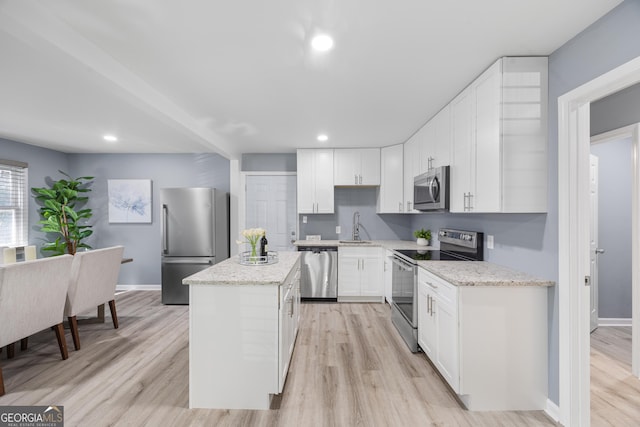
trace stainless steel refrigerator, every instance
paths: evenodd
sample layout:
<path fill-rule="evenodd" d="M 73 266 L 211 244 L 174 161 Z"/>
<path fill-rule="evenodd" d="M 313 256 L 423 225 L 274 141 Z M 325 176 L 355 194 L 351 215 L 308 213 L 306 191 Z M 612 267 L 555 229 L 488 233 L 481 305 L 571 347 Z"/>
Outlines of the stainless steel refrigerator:
<path fill-rule="evenodd" d="M 213 188 L 166 188 L 160 190 L 162 214 L 161 228 L 162 232 L 162 304 L 189 304 L 189 286 L 182 285 L 182 279 L 221 261 L 229 257 L 229 197 L 227 193 Z"/>

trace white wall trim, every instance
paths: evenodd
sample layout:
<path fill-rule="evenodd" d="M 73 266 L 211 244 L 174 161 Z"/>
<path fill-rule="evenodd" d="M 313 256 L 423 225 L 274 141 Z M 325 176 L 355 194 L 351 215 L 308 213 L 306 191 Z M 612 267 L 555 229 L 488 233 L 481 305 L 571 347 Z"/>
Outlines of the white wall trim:
<path fill-rule="evenodd" d="M 637 125 L 634 124 L 602 133 L 591 137 L 591 144 L 596 144 L 614 141 L 618 140 L 632 137 L 634 130 Z"/>
<path fill-rule="evenodd" d="M 560 411 L 559 407 L 552 401 L 548 399 L 546 405 L 545 412 L 553 421 L 557 422 L 559 421 Z"/>
<path fill-rule="evenodd" d="M 602 327 L 611 326 L 632 326 L 632 318 L 599 318 L 598 321 L 598 326 L 604 326 Z"/>
<path fill-rule="evenodd" d="M 640 56 L 577 88 L 558 98 L 558 126 L 559 250 L 558 254 L 559 266 L 559 322 L 560 422 L 566 426 L 588 426 L 590 421 L 589 334 L 589 304 L 588 291 L 585 296 L 584 277 L 589 274 L 588 255 L 588 233 L 589 210 L 588 179 L 590 142 L 588 113 L 590 103 L 613 93 L 640 82 Z M 638 302 L 640 292 L 635 292 L 633 313 L 640 309 Z M 638 214 L 637 203 L 634 203 L 633 219 L 635 223 Z M 640 315 L 634 315 L 634 328 L 640 321 Z M 638 240 L 638 230 L 634 226 L 634 242 Z M 634 185 L 639 184 L 640 180 L 636 175 Z M 638 270 L 634 261 L 634 275 Z"/>
<path fill-rule="evenodd" d="M 160 291 L 162 286 L 159 284 L 118 284 L 116 287 L 116 292 L 121 291 L 141 290 L 145 290 Z"/>

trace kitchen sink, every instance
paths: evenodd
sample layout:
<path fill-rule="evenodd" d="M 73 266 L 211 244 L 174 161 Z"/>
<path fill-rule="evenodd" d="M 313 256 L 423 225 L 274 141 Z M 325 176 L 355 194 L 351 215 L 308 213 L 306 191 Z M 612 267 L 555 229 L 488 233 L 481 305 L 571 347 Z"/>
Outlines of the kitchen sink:
<path fill-rule="evenodd" d="M 360 240 L 339 240 L 339 243 L 350 244 L 370 244 L 371 242 L 372 241 Z"/>

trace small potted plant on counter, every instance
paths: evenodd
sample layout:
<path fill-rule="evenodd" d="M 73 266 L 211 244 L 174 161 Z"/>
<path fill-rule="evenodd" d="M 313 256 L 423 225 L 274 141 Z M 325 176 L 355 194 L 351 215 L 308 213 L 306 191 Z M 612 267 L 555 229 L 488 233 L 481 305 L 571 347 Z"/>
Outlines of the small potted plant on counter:
<path fill-rule="evenodd" d="M 414 235 L 417 239 L 416 243 L 420 246 L 429 246 L 432 235 L 431 234 L 431 230 L 426 230 L 422 228 L 419 230 L 414 231 Z"/>

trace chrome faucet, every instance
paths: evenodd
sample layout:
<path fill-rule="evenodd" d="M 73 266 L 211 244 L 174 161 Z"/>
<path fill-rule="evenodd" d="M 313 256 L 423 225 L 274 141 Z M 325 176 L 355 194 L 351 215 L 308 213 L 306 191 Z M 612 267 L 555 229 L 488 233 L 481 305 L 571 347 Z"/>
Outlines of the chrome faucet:
<path fill-rule="evenodd" d="M 357 241 L 361 240 L 360 236 L 359 235 L 359 228 L 360 224 L 359 223 L 360 215 L 358 211 L 355 211 L 353 217 L 353 223 L 352 240 Z"/>

